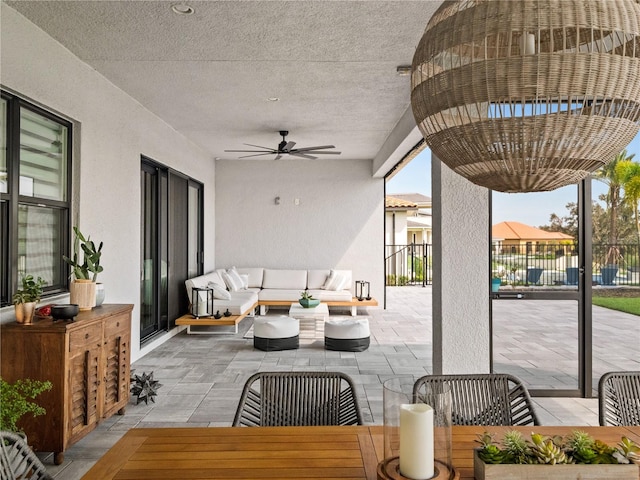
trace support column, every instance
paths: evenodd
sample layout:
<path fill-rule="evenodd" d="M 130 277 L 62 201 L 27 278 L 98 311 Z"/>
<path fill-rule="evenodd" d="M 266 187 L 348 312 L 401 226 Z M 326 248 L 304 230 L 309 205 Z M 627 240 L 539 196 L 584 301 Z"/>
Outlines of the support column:
<path fill-rule="evenodd" d="M 490 368 L 489 281 L 489 245 L 490 239 L 489 216 L 489 189 L 473 184 L 444 165 L 437 157 L 432 156 L 433 254 L 433 374 L 488 373 Z"/>

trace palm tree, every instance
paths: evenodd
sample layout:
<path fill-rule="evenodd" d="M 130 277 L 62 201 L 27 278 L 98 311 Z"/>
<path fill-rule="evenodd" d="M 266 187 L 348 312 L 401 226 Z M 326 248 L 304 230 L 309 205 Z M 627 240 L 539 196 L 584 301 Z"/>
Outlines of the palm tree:
<path fill-rule="evenodd" d="M 622 187 L 624 191 L 624 196 L 623 201 L 630 205 L 633 210 L 636 227 L 636 231 L 638 243 L 640 244 L 640 219 L 639 214 L 640 192 L 640 164 L 629 160 L 623 160 L 616 165 L 616 173 L 622 181 Z"/>
<path fill-rule="evenodd" d="M 598 170 L 595 174 L 596 179 L 608 185 L 608 191 L 606 197 L 606 201 L 609 213 L 610 230 L 609 231 L 610 236 L 609 239 L 610 246 L 604 263 L 613 263 L 618 254 L 615 246 L 618 242 L 618 232 L 617 225 L 618 209 L 621 202 L 621 191 L 623 182 L 619 172 L 617 170 L 617 166 L 620 162 L 632 160 L 635 154 L 628 154 L 625 148 L 609 163 Z"/>

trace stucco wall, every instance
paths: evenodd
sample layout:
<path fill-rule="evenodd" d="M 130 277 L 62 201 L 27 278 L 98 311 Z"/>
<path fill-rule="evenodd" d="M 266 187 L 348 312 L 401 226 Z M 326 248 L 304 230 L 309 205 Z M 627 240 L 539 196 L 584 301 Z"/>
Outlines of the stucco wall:
<path fill-rule="evenodd" d="M 489 293 L 489 190 L 475 185 L 455 173 L 434 156 L 432 164 L 434 272 L 433 305 L 433 366 L 435 374 L 476 373 L 488 373 L 490 368 Z"/>
<path fill-rule="evenodd" d="M 272 268 L 308 269 L 321 268 L 352 269 L 353 279 L 370 281 L 372 295 L 382 302 L 384 287 L 383 243 L 384 239 L 383 221 L 384 217 L 383 179 L 371 177 L 371 161 L 360 161 L 280 159 L 282 160 L 220 160 L 216 162 L 216 267 L 262 266 Z M 280 197 L 280 205 L 275 204 L 275 197 Z"/>
<path fill-rule="evenodd" d="M 0 82 L 2 86 L 73 120 L 75 140 L 74 215 L 82 232 L 91 235 L 92 239 L 104 241 L 103 260 L 104 271 L 98 279 L 106 285 L 106 303 L 134 303 L 131 360 L 136 359 L 154 345 L 147 346 L 143 352 L 139 348 L 140 249 L 140 159 L 141 153 L 205 183 L 205 204 L 208 212 L 214 212 L 214 162 L 201 150 L 73 55 L 50 37 L 3 3 L 1 7 L 1 46 Z M 211 214 L 205 218 L 205 268 L 213 268 L 215 225 Z M 11 320 L 12 314 L 5 308 L 2 321 Z"/>

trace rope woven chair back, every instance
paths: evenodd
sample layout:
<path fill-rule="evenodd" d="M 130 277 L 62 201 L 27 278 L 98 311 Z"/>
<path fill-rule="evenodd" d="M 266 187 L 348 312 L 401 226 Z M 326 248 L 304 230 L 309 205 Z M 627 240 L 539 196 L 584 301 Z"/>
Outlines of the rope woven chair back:
<path fill-rule="evenodd" d="M 619 372 L 607 372 L 600 379 L 598 388 L 599 400 L 599 422 L 601 426 L 640 426 L 640 371 L 621 371 Z"/>
<path fill-rule="evenodd" d="M 339 372 L 260 372 L 251 376 L 246 382 L 235 415 L 233 426 L 307 426 L 330 425 L 363 425 L 362 418 L 353 383 L 349 376 Z"/>
<path fill-rule="evenodd" d="M 22 437 L 12 432 L 4 431 L 0 431 L 0 478 L 3 480 L 21 480 L 25 479 L 34 480 L 53 480 L 53 477 L 48 473 L 40 460 L 31 449 Z"/>
<path fill-rule="evenodd" d="M 472 374 L 470 375 L 429 375 L 421 377 L 415 382 L 413 392 L 416 399 L 425 394 L 427 384 L 437 393 L 445 383 L 449 386 L 451 392 L 452 412 L 452 425 L 485 425 L 502 426 L 535 425 L 540 424 L 527 389 L 520 380 L 511 375 L 503 374 Z"/>

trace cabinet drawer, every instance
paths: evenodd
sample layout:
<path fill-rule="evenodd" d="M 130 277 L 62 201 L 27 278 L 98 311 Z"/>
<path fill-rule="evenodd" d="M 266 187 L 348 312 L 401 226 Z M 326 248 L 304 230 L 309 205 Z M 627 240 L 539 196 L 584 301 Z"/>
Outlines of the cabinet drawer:
<path fill-rule="evenodd" d="M 70 351 L 89 346 L 94 348 L 101 345 L 102 339 L 102 332 L 100 326 L 94 326 L 77 330 L 70 333 Z"/>
<path fill-rule="evenodd" d="M 104 325 L 105 333 L 105 338 L 109 338 L 115 335 L 121 334 L 128 331 L 130 327 L 129 323 L 127 318 L 119 317 L 111 318 L 106 320 Z"/>

